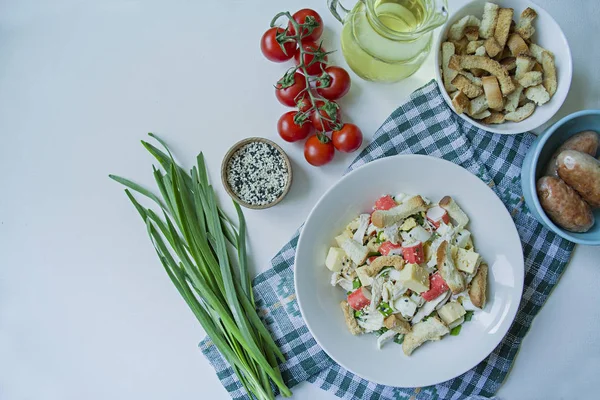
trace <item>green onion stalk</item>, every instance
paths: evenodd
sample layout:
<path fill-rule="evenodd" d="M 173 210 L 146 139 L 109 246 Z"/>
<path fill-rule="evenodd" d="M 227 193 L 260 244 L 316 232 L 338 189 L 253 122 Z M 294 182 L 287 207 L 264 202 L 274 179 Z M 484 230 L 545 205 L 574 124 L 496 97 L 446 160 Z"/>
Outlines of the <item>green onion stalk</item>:
<path fill-rule="evenodd" d="M 153 172 L 160 196 L 127 179 L 113 175 L 108 176 L 127 187 L 125 193 L 144 221 L 148 234 L 160 261 L 172 282 L 216 347 L 234 371 L 250 397 L 261 400 L 274 398 L 273 387 L 277 388 L 283 397 L 291 397 L 291 392 L 284 382 L 277 364 L 286 360 L 258 316 L 255 306 L 246 254 L 246 223 L 240 206 L 234 201 L 238 221 L 236 226 L 218 205 L 214 189 L 209 183 L 203 153 L 197 156 L 197 164 L 188 173 L 176 163 L 168 147 L 159 137 L 150 133 L 164 148 L 166 153 L 149 143 L 142 140 L 143 146 L 156 158 L 162 169 L 153 166 Z M 150 208 L 145 208 L 137 201 L 132 192 L 146 197 L 156 203 L 158 212 Z"/>

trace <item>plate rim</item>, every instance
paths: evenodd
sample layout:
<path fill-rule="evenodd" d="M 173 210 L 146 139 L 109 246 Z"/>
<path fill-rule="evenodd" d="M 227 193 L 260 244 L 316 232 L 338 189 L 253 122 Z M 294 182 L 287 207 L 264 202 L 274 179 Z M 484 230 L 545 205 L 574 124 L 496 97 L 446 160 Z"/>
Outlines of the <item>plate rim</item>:
<path fill-rule="evenodd" d="M 344 175 L 322 194 L 309 213 L 302 227 L 296 248 L 293 270 L 294 274 L 294 289 L 296 294 L 296 298 L 303 320 L 307 327 L 311 335 L 323 351 L 335 362 L 339 365 L 355 375 L 361 378 L 377 384 L 395 387 L 421 387 L 435 385 L 455 378 L 459 376 L 480 364 L 484 359 L 490 355 L 506 336 L 514 322 L 523 296 L 525 272 L 525 263 L 521 240 L 515 224 L 509 212 L 504 204 L 495 192 L 484 182 L 475 175 L 460 165 L 442 158 L 420 154 L 395 154 L 397 155 L 386 156 L 371 161 L 364 164 Z M 496 202 L 499 202 L 504 212 L 511 222 L 512 234 L 516 236 L 520 245 L 519 258 L 518 268 L 516 270 L 517 275 L 515 281 L 518 286 L 518 299 L 516 307 L 507 316 L 510 320 L 506 327 L 490 352 L 485 354 L 473 365 L 464 370 L 453 372 L 453 377 L 442 381 L 437 380 L 405 386 L 394 385 L 371 376 L 365 376 L 357 372 L 352 368 L 339 361 L 335 355 L 330 353 L 315 334 L 307 318 L 302 303 L 301 297 L 298 290 L 297 268 L 298 252 L 303 241 L 306 224 L 330 192 L 334 191 L 340 184 L 358 171 L 368 166 L 400 158 L 406 159 L 415 158 L 427 159 L 434 162 L 439 162 L 443 164 L 450 164 L 463 170 L 474 177 L 480 184 L 493 193 Z"/>

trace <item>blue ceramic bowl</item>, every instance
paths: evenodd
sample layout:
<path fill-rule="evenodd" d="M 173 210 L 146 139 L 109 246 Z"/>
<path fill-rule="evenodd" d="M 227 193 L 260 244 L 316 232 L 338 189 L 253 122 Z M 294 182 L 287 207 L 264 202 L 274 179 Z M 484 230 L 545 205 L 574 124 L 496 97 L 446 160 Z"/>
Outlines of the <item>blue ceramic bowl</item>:
<path fill-rule="evenodd" d="M 560 236 L 572 242 L 585 245 L 600 245 L 600 209 L 595 209 L 594 214 L 596 221 L 595 225 L 588 232 L 582 233 L 570 232 L 559 227 L 551 221 L 542 208 L 537 196 L 536 185 L 538 178 L 542 177 L 546 166 L 552 155 L 559 146 L 572 136 L 584 130 L 594 130 L 600 133 L 600 110 L 585 110 L 574 113 L 563 118 L 548 129 L 535 140 L 524 160 L 521 174 L 522 188 L 526 204 L 536 218 L 545 226 Z"/>

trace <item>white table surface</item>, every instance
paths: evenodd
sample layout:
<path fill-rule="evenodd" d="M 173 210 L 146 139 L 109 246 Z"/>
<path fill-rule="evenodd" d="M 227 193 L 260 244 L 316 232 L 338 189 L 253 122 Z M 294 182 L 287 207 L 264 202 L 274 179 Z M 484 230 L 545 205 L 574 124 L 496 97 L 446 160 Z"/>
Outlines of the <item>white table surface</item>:
<path fill-rule="evenodd" d="M 274 14 L 284 7 L 282 1 L 143 1 L 17 0 L 0 2 L 0 161 L 2 167 L 0 206 L 0 398 L 13 400 L 188 399 L 224 399 L 229 397 L 196 346 L 204 333 L 171 284 L 157 260 L 140 220 L 119 186 L 106 177 L 114 172 L 151 186 L 151 158 L 138 142 L 150 131 L 161 133 L 184 164 L 189 166 L 198 151 L 204 150 L 211 176 L 224 203 L 229 204 L 219 181 L 220 160 L 230 145 L 246 136 L 257 135 L 277 140 L 276 121 L 286 109 L 275 100 L 272 86 L 288 66 L 270 63 L 259 52 L 259 39 Z M 561 281 L 526 336 L 512 372 L 497 395 L 506 399 L 560 399 L 595 393 L 600 366 L 599 315 L 600 248 L 578 247 Z M 303 221 L 314 203 L 340 176 L 354 155 L 337 156 L 332 164 L 316 170 L 304 161 L 301 146 L 284 144 L 294 167 L 294 185 L 282 204 L 267 211 L 246 211 L 254 271 L 266 270 L 272 256 Z M 592 27 L 600 18 L 593 1 L 544 1 L 546 9 L 559 21 L 572 45 L 574 72 L 571 94 L 555 119 L 583 108 L 600 108 L 600 54 L 597 30 Z M 409 93 L 434 77 L 431 57 L 416 75 L 395 85 L 373 84 L 354 78 L 351 93 L 341 101 L 345 117 L 359 125 L 368 138 Z M 325 0 L 285 1 L 290 11 L 309 6 L 321 12 L 326 25 L 324 37 L 327 49 L 337 48 L 341 27 L 326 9 Z M 294 388 L 295 398 L 334 399 L 332 395 L 306 383 Z M 346 66 L 340 51 L 329 56 L 336 64 Z M 454 10 L 465 1 L 450 1 Z"/>

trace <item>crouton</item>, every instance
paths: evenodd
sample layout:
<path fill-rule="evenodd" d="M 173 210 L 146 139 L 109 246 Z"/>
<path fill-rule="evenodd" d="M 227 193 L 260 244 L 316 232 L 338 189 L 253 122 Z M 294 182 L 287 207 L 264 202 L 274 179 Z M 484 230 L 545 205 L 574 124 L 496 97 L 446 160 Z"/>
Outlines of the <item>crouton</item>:
<path fill-rule="evenodd" d="M 479 47 L 478 47 L 475 52 L 474 55 L 479 56 L 485 56 L 486 54 L 486 49 L 484 45 L 483 45 Z M 475 70 L 472 70 L 472 73 L 475 74 L 476 74 Z"/>
<path fill-rule="evenodd" d="M 485 95 L 481 95 L 481 96 L 471 100 L 469 108 L 468 113 L 471 116 L 482 113 L 483 112 L 489 108 Z"/>
<path fill-rule="evenodd" d="M 535 59 L 533 57 L 526 55 L 520 55 L 516 57 L 516 65 L 515 78 L 518 80 L 521 76 L 527 72 L 531 71 L 535 63 Z"/>
<path fill-rule="evenodd" d="M 474 26 L 478 27 L 480 24 L 480 20 L 472 15 L 469 15 L 464 17 L 450 27 L 448 37 L 451 40 L 459 40 L 464 37 L 465 29 L 470 26 Z"/>
<path fill-rule="evenodd" d="M 474 54 L 479 47 L 484 46 L 485 41 L 483 40 L 478 40 L 474 41 L 470 41 L 467 46 L 466 50 L 466 54 Z"/>
<path fill-rule="evenodd" d="M 471 301 L 473 305 L 481 309 L 485 308 L 486 298 L 487 280 L 488 270 L 488 266 L 482 263 L 479 268 L 475 276 L 471 282 L 471 285 L 468 292 Z"/>
<path fill-rule="evenodd" d="M 365 271 L 369 276 L 373 277 L 377 275 L 383 268 L 388 267 L 393 267 L 399 271 L 403 269 L 405 263 L 403 258 L 399 255 L 389 255 L 387 256 L 380 256 L 375 259 L 371 264 L 365 267 Z"/>
<path fill-rule="evenodd" d="M 498 17 L 499 6 L 493 3 L 487 2 L 484 7 L 484 11 L 482 19 L 479 28 L 479 34 L 482 38 L 486 39 L 493 36 L 495 29 Z"/>
<path fill-rule="evenodd" d="M 549 94 L 541 83 L 540 85 L 528 87 L 525 91 L 525 96 L 530 100 L 534 102 L 538 105 L 544 104 L 550 100 Z"/>
<path fill-rule="evenodd" d="M 514 91 L 506 97 L 505 105 L 504 110 L 508 112 L 513 112 L 517 109 L 520 97 L 521 94 L 524 88 L 519 84 L 517 82 L 515 91 Z"/>
<path fill-rule="evenodd" d="M 465 35 L 469 41 L 476 41 L 479 37 L 479 28 L 476 26 L 469 26 L 465 28 L 464 33 Z"/>
<path fill-rule="evenodd" d="M 402 344 L 403 352 L 408 356 L 410 356 L 414 350 L 426 342 L 432 340 L 439 340 L 443 336 L 449 333 L 449 329 L 447 327 L 439 318 L 434 316 L 418 323 L 413 326 L 411 332 L 407 333 Z"/>
<path fill-rule="evenodd" d="M 507 57 L 503 59 L 501 59 L 500 63 L 504 69 L 510 72 L 511 71 L 516 68 L 516 58 L 514 57 Z"/>
<path fill-rule="evenodd" d="M 557 80 L 556 69 L 554 61 L 552 56 L 548 52 L 544 52 L 542 55 L 543 79 L 543 84 L 550 97 L 554 95 L 557 89 Z"/>
<path fill-rule="evenodd" d="M 469 41 L 466 37 L 463 37 L 463 38 L 457 41 L 451 41 L 455 46 L 455 54 L 460 55 L 466 54 L 466 49 L 468 45 Z"/>
<path fill-rule="evenodd" d="M 482 87 L 482 82 L 481 78 L 476 77 L 471 73 L 466 71 L 462 71 L 458 73 L 470 80 L 471 82 L 472 83 L 477 86 Z"/>
<path fill-rule="evenodd" d="M 354 311 L 349 305 L 346 300 L 345 300 L 340 303 L 340 306 L 343 312 L 345 321 L 348 329 L 352 335 L 359 335 L 363 333 L 363 329 L 359 326 L 354 315 Z"/>
<path fill-rule="evenodd" d="M 519 22 L 515 25 L 515 32 L 525 39 L 529 39 L 533 35 L 535 31 L 534 27 L 532 25 L 533 20 L 537 17 L 536 11 L 528 7 L 521 13 Z"/>
<path fill-rule="evenodd" d="M 470 69 L 477 68 L 482 69 L 497 77 L 502 91 L 503 95 L 507 95 L 513 91 L 514 91 L 515 87 L 507 72 L 498 62 L 485 57 L 465 55 L 466 56 L 459 56 L 453 55 L 449 62 L 450 67 L 456 70 L 463 69 Z"/>
<path fill-rule="evenodd" d="M 515 57 L 521 55 L 525 55 L 529 54 L 529 48 L 524 40 L 517 34 L 511 34 L 507 41 L 507 45 L 510 50 L 511 55 Z"/>
<path fill-rule="evenodd" d="M 483 92 L 482 88 L 474 84 L 467 78 L 461 74 L 459 74 L 452 80 L 451 84 L 466 95 L 470 99 L 480 96 Z"/>
<path fill-rule="evenodd" d="M 482 120 L 483 123 L 488 124 L 501 124 L 505 122 L 505 115 L 500 112 L 492 111 L 490 115 Z"/>
<path fill-rule="evenodd" d="M 461 91 L 457 91 L 455 95 L 452 98 L 452 103 L 456 112 L 459 114 L 461 114 L 468 110 L 470 105 L 470 101 L 468 97 Z"/>
<path fill-rule="evenodd" d="M 540 72 L 534 71 L 530 71 L 520 75 L 522 76 L 518 79 L 518 83 L 522 86 L 526 88 L 533 86 L 539 85 L 543 82 L 542 73 Z"/>
<path fill-rule="evenodd" d="M 445 196 L 438 202 L 439 206 L 446 210 L 449 216 L 455 225 L 462 228 L 466 226 L 469 222 L 469 218 L 454 200 L 451 196 Z"/>
<path fill-rule="evenodd" d="M 523 90 L 519 98 L 519 102 L 518 106 L 521 107 L 530 102 L 530 100 L 525 97 L 525 94 Z"/>
<path fill-rule="evenodd" d="M 456 267 L 452 257 L 452 252 L 447 241 L 443 241 L 437 251 L 437 267 L 444 280 L 450 289 L 455 295 L 465 290 L 465 283 L 462 275 Z"/>
<path fill-rule="evenodd" d="M 490 109 L 497 111 L 501 111 L 504 107 L 504 100 L 496 77 L 492 75 L 493 76 L 487 76 L 482 78 L 483 88 Z"/>
<path fill-rule="evenodd" d="M 418 195 L 413 197 L 401 204 L 388 210 L 378 210 L 374 211 L 371 217 L 371 221 L 376 227 L 381 228 L 391 225 L 419 212 L 425 211 L 427 209 L 427 205 L 421 196 Z"/>
<path fill-rule="evenodd" d="M 409 322 L 405 321 L 402 317 L 397 314 L 392 314 L 384 320 L 384 326 L 389 329 L 397 333 L 404 334 L 408 334 L 411 330 L 411 326 Z"/>
<path fill-rule="evenodd" d="M 505 114 L 505 120 L 513 122 L 520 122 L 532 115 L 535 109 L 535 104 L 530 102 L 525 104 L 521 107 L 518 108 L 514 111 Z"/>
<path fill-rule="evenodd" d="M 500 45 L 495 37 L 490 37 L 485 41 L 484 46 L 487 53 L 490 57 L 494 57 L 498 55 L 502 51 L 503 47 Z"/>
<path fill-rule="evenodd" d="M 554 56 L 553 53 L 546 49 L 532 42 L 529 46 L 530 54 L 535 58 L 538 63 L 542 64 L 543 60 L 542 56 L 544 52 L 547 52 L 549 55 Z"/>
<path fill-rule="evenodd" d="M 455 45 L 450 42 L 444 42 L 442 45 L 442 71 L 444 86 L 448 93 L 457 89 L 451 84 L 451 82 L 457 74 L 458 72 L 448 67 L 449 60 L 455 53 Z"/>
<path fill-rule="evenodd" d="M 494 37 L 502 49 L 503 49 L 506 44 L 508 37 L 511 24 L 514 12 L 513 8 L 500 8 L 498 12 L 498 17 L 496 25 L 494 32 Z"/>
<path fill-rule="evenodd" d="M 470 115 L 471 117 L 472 118 L 476 120 L 481 120 L 486 118 L 490 116 L 491 114 L 492 113 L 488 110 L 485 110 L 477 114 Z"/>

